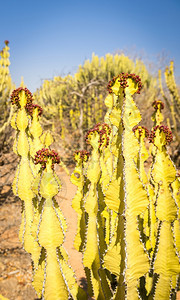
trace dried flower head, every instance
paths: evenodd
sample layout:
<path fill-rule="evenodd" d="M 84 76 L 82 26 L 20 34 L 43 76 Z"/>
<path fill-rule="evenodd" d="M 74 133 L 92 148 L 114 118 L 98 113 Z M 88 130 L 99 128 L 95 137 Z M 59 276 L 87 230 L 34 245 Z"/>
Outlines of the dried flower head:
<path fill-rule="evenodd" d="M 33 101 L 33 97 L 32 93 L 26 88 L 20 87 L 16 89 L 12 92 L 10 99 L 12 104 L 14 105 L 15 104 L 18 108 L 22 107 L 20 105 L 20 99 L 19 94 L 23 91 L 25 92 L 26 98 L 27 99 L 26 108 L 27 110 L 27 107 L 31 105 Z"/>
<path fill-rule="evenodd" d="M 154 127 L 151 132 L 149 139 L 150 142 L 154 143 L 154 140 L 156 136 L 156 132 L 158 128 L 160 132 L 164 132 L 166 141 L 166 144 L 170 144 L 173 139 L 173 137 L 172 133 L 167 126 L 162 125 L 158 125 Z"/>
<path fill-rule="evenodd" d="M 86 162 L 88 159 L 90 155 L 90 152 L 85 150 L 79 150 L 75 151 L 74 155 L 74 159 L 75 161 L 79 161 L 79 159 L 83 161 L 84 162 Z"/>
<path fill-rule="evenodd" d="M 42 148 L 41 150 L 37 151 L 35 156 L 34 161 L 35 164 L 39 164 L 39 163 L 41 164 L 41 168 L 44 169 L 46 168 L 46 163 L 47 163 L 50 158 L 52 162 L 52 169 L 54 169 L 54 165 L 55 163 L 59 164 L 60 162 L 60 156 L 59 158 L 58 153 L 53 150 L 51 150 L 47 148 Z"/>
<path fill-rule="evenodd" d="M 164 109 L 164 103 L 160 100 L 155 100 L 152 104 L 152 105 L 156 111 L 158 108 L 160 108 L 160 110 Z"/>
<path fill-rule="evenodd" d="M 40 105 L 30 103 L 29 105 L 26 105 L 26 109 L 28 113 L 28 114 L 32 116 L 33 114 L 34 109 L 37 108 L 38 110 L 38 116 L 41 116 L 43 112 L 43 110 Z"/>
<path fill-rule="evenodd" d="M 139 94 L 141 89 L 142 89 L 142 83 L 140 77 L 137 75 L 129 73 L 120 73 L 118 76 L 114 77 L 113 78 L 109 83 L 107 87 L 107 91 L 108 89 L 109 93 L 113 93 L 112 88 L 115 83 L 117 79 L 119 79 L 120 85 L 121 88 L 126 89 L 124 88 L 128 87 L 127 79 L 131 78 L 134 82 L 138 84 L 138 90 L 135 92 Z"/>
<path fill-rule="evenodd" d="M 99 145 L 99 149 L 101 149 L 102 146 L 107 147 L 109 144 L 109 136 L 111 132 L 111 130 L 108 124 L 104 123 L 97 123 L 94 128 L 88 131 L 85 138 L 87 143 L 90 144 L 90 141 L 94 133 L 98 133 L 99 135 L 99 142 L 98 140 Z"/>
<path fill-rule="evenodd" d="M 134 133 L 138 130 L 139 136 L 142 136 L 143 133 L 145 133 L 145 137 L 149 137 L 149 130 L 144 126 L 137 126 L 139 125 L 136 126 L 132 129 Z"/>

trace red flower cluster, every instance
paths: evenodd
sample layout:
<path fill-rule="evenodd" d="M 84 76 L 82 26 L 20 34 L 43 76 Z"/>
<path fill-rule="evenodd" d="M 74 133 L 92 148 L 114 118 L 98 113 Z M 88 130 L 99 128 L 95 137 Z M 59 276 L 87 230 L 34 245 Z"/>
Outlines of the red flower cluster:
<path fill-rule="evenodd" d="M 46 164 L 49 157 L 52 161 L 52 169 L 54 169 L 54 165 L 55 163 L 59 164 L 60 162 L 60 156 L 59 158 L 58 153 L 53 150 L 51 150 L 47 148 L 42 148 L 41 150 L 37 151 L 35 156 L 34 161 L 35 164 L 39 164 L 40 162 L 42 169 L 45 169 L 46 168 Z"/>
<path fill-rule="evenodd" d="M 109 144 L 109 136 L 111 132 L 111 130 L 108 124 L 104 123 L 99 123 L 97 124 L 96 124 L 94 128 L 88 131 L 85 138 L 86 142 L 89 143 L 89 138 L 92 133 L 97 132 L 100 136 L 99 145 L 99 149 L 103 143 L 106 148 Z M 104 142 L 104 141 L 106 141 L 105 145 Z"/>
<path fill-rule="evenodd" d="M 12 93 L 10 98 L 13 105 L 15 104 L 19 109 L 20 107 L 19 101 L 20 103 L 19 93 L 22 91 L 24 91 L 27 98 L 27 102 L 26 106 L 30 106 L 28 105 L 32 104 L 33 98 L 33 96 L 31 92 L 26 88 L 18 87 L 20 88 L 15 89 Z"/>
<path fill-rule="evenodd" d="M 160 110 L 164 109 L 164 104 L 161 100 L 157 100 L 153 102 L 152 105 L 156 111 L 158 109 L 158 105 L 160 105 Z"/>
<path fill-rule="evenodd" d="M 77 150 L 77 152 L 76 150 L 74 154 L 74 158 L 77 162 L 76 156 L 79 155 L 81 160 L 83 161 L 87 161 L 89 157 L 90 153 L 89 151 L 83 150 Z"/>
<path fill-rule="evenodd" d="M 34 108 L 38 107 L 38 111 L 39 111 L 38 115 L 40 116 L 42 114 L 43 110 L 39 105 L 35 104 L 33 104 L 34 99 L 32 93 L 26 88 L 20 87 L 16 89 L 15 89 L 12 93 L 10 98 L 13 105 L 15 104 L 19 109 L 20 107 L 20 103 L 19 93 L 22 91 L 24 91 L 27 99 L 27 102 L 25 108 L 27 112 L 31 117 L 34 109 Z"/>
<path fill-rule="evenodd" d="M 136 93 L 140 94 L 140 90 L 142 89 L 142 83 L 140 77 L 137 75 L 129 73 L 122 73 L 118 75 L 119 76 L 113 77 L 113 78 L 109 83 L 107 87 L 107 89 L 109 92 L 110 93 L 114 92 L 112 91 L 112 87 L 117 79 L 118 77 L 119 79 L 119 80 L 121 88 L 125 89 L 127 86 L 128 88 L 127 79 L 130 78 L 135 81 L 138 85 L 138 89 Z"/>
<path fill-rule="evenodd" d="M 43 109 L 41 108 L 42 107 L 36 104 L 30 104 L 32 105 L 28 105 L 26 108 L 28 112 L 28 114 L 32 116 L 33 112 L 34 109 L 37 108 L 38 108 L 38 116 L 41 116 L 43 112 Z"/>
<path fill-rule="evenodd" d="M 151 132 L 149 139 L 150 142 L 154 143 L 154 139 L 156 135 L 156 130 L 159 129 L 161 133 L 163 131 L 165 133 L 166 137 L 166 144 L 170 144 L 173 139 L 173 137 L 172 133 L 167 126 L 161 125 L 162 126 L 158 125 L 154 127 Z"/>
<path fill-rule="evenodd" d="M 142 136 L 143 130 L 145 131 L 145 137 L 149 137 L 149 130 L 144 126 L 137 126 L 139 125 L 136 126 L 132 129 L 135 134 L 136 129 L 137 130 L 139 131 L 139 135 Z"/>

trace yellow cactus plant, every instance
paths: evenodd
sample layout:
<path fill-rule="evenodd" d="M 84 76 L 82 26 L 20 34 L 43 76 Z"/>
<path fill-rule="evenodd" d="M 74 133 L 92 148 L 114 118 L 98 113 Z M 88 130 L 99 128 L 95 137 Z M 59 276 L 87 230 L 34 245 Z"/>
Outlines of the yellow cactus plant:
<path fill-rule="evenodd" d="M 179 212 L 180 200 L 179 196 L 180 186 L 179 174 L 169 156 L 166 146 L 172 141 L 172 132 L 162 124 L 163 120 L 162 110 L 164 106 L 160 100 L 153 101 L 153 106 L 155 110 L 152 117 L 153 125 L 150 135 L 145 127 L 140 125 L 141 114 L 133 99 L 134 95 L 140 93 L 142 87 L 141 78 L 133 73 L 121 73 L 109 82 L 108 87 L 109 94 L 105 100 L 107 111 L 103 123 L 99 123 L 87 132 L 85 139 L 91 151 L 82 150 L 76 151 L 75 156 L 76 165 L 71 177 L 71 182 L 77 186 L 77 191 L 72 201 L 72 206 L 77 214 L 77 230 L 73 246 L 82 253 L 85 272 L 88 285 L 87 291 L 88 295 L 78 286 L 72 269 L 68 263 L 68 256 L 63 245 L 67 227 L 66 222 L 55 198 L 62 185 L 54 169 L 54 163 L 60 163 L 60 158 L 56 152 L 49 147 L 52 142 L 52 138 L 47 131 L 44 135 L 39 120 L 41 108 L 33 104 L 32 94 L 25 88 L 20 88 L 14 91 L 11 98 L 12 102 L 18 107 L 11 122 L 17 133 L 13 148 L 20 158 L 13 185 L 14 194 L 21 198 L 23 210 L 20 237 L 26 251 L 30 252 L 33 262 L 33 285 L 39 297 L 46 299 L 98 299 L 159 300 L 174 299 L 179 288 L 180 272 L 180 239 Z M 147 173 L 144 162 L 151 157 L 152 162 Z M 147 149 L 145 141 L 148 137 L 153 146 Z M 99 72 L 96 68 L 97 58 L 93 57 L 94 72 Z M 90 68 L 90 64 L 86 64 L 86 68 Z"/>

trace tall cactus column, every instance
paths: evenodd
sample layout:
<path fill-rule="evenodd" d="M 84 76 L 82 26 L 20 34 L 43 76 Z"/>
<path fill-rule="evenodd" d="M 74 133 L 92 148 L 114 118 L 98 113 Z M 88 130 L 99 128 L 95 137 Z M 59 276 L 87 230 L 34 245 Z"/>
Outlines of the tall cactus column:
<path fill-rule="evenodd" d="M 43 285 L 42 294 L 44 298 L 49 300 L 68 299 L 71 297 L 76 299 L 78 292 L 78 287 L 74 276 L 74 272 L 68 264 L 68 258 L 62 244 L 64 240 L 66 225 L 63 215 L 54 197 L 58 193 L 60 186 L 60 182 L 54 170 L 54 164 L 61 162 L 55 150 L 43 149 L 38 151 L 35 157 L 35 164 L 41 164 L 41 168 L 34 182 L 33 190 L 40 194 L 43 200 L 41 207 L 41 214 L 38 228 L 37 237 L 39 244 L 43 247 L 45 264 L 44 265 L 44 275 L 41 270 L 40 274 L 43 278 Z M 34 277 L 34 286 L 39 289 L 38 281 L 42 288 L 42 281 L 38 275 L 38 268 Z M 42 263 L 40 259 L 39 263 L 41 268 Z"/>
<path fill-rule="evenodd" d="M 31 253 L 33 249 L 32 245 L 31 226 L 32 221 L 33 217 L 33 203 L 32 201 L 33 197 L 33 193 L 31 189 L 31 185 L 34 178 L 30 164 L 30 145 L 29 126 L 28 107 L 32 105 L 32 95 L 28 89 L 19 88 L 12 93 L 11 98 L 12 104 L 15 104 L 17 107 L 17 111 L 14 115 L 12 119 L 11 124 L 17 131 L 16 138 L 14 144 L 14 151 L 19 155 L 20 161 L 16 173 L 13 184 L 13 191 L 15 195 L 19 196 L 22 201 L 22 219 L 19 236 L 21 242 L 23 242 L 24 247 L 27 252 Z"/>
<path fill-rule="evenodd" d="M 180 261 L 176 246 L 176 243 L 174 239 L 174 225 L 178 217 L 178 206 L 172 191 L 172 185 L 176 178 L 176 170 L 167 152 L 166 145 L 172 141 L 172 134 L 168 127 L 162 125 L 158 125 L 152 129 L 150 139 L 154 144 L 156 148 L 156 152 L 154 156 L 154 161 L 151 174 L 152 178 L 157 185 L 158 183 L 158 191 L 156 197 L 156 215 L 159 225 L 159 234 L 157 238 L 157 249 L 154 264 L 154 271 L 158 276 L 158 280 L 156 286 L 154 299 L 168 299 L 172 289 L 176 289 L 177 280 L 180 272 Z"/>
<path fill-rule="evenodd" d="M 87 214 L 88 218 L 86 233 L 86 246 L 83 255 L 83 262 L 87 276 L 91 282 L 92 288 L 92 295 L 94 295 L 96 299 L 110 299 L 112 295 L 106 276 L 105 271 L 102 267 L 102 256 L 105 249 L 105 244 L 104 237 L 101 231 L 102 230 L 101 213 L 103 209 L 103 205 L 102 192 L 100 196 L 100 190 L 99 181 L 101 172 L 100 161 L 101 150 L 103 147 L 108 145 L 108 132 L 109 126 L 106 124 L 97 124 L 94 128 L 88 131 L 86 139 L 88 143 L 92 146 L 92 153 L 87 162 L 86 175 L 89 182 L 89 189 L 85 198 L 84 208 Z"/>
<path fill-rule="evenodd" d="M 138 226 L 138 215 L 145 211 L 149 203 L 146 190 L 145 190 L 141 181 L 140 180 L 140 175 L 137 171 L 134 160 L 139 150 L 139 146 L 133 134 L 133 128 L 141 119 L 140 113 L 133 100 L 132 96 L 135 92 L 139 92 L 141 85 L 138 77 L 133 76 L 128 78 L 127 79 L 127 85 L 125 89 L 125 100 L 123 110 L 123 119 L 122 121 L 124 126 L 123 143 L 124 168 L 125 188 L 126 192 L 125 199 L 125 207 L 126 205 L 125 216 L 126 220 L 125 227 L 126 251 L 126 260 L 127 258 L 125 273 L 125 277 L 127 288 L 127 299 L 138 299 L 139 297 L 138 290 L 140 277 L 144 276 L 149 270 L 149 260 L 143 244 L 140 238 L 140 234 Z M 131 143 L 133 147 L 130 147 Z M 134 251 L 131 251 L 133 247 Z"/>
<path fill-rule="evenodd" d="M 132 74 L 120 74 L 111 81 L 108 86 L 110 93 L 113 93 L 118 97 L 116 107 L 116 112 L 119 106 L 120 107 L 121 115 L 120 114 L 121 120 L 120 120 L 122 131 L 122 145 L 118 160 L 119 162 L 123 158 L 124 162 L 123 171 L 123 182 L 125 194 L 123 198 L 120 198 L 120 206 L 125 208 L 120 210 L 120 216 L 119 231 L 122 232 L 119 236 L 121 237 L 120 243 L 121 247 L 121 261 L 118 287 L 113 299 L 123 299 L 127 296 L 127 299 L 139 299 L 139 294 L 140 278 L 146 275 L 149 269 L 149 259 L 144 246 L 141 240 L 140 233 L 138 226 L 138 216 L 145 211 L 149 203 L 147 193 L 140 179 L 140 175 L 138 172 L 135 162 L 137 158 L 139 150 L 139 145 L 132 129 L 140 122 L 141 118 L 140 114 L 133 100 L 132 95 L 139 92 L 141 88 L 141 82 L 139 77 Z M 112 118 L 112 111 L 108 117 L 115 122 Z M 123 195 L 121 191 L 118 195 Z M 106 198 L 109 197 L 107 193 Z"/>

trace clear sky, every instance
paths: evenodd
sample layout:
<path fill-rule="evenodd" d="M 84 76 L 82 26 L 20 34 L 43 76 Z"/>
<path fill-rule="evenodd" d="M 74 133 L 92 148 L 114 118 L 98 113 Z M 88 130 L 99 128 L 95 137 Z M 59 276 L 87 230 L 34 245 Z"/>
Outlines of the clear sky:
<path fill-rule="evenodd" d="M 180 77 L 180 0 L 116 0 L 112 1 L 102 0 L 91 0 L 87 1 L 77 0 L 28 0 L 2 0 L 0 8 L 1 12 L 0 21 L 0 50 L 4 45 L 4 40 L 10 40 L 10 59 L 11 63 L 10 70 L 13 80 L 18 88 L 22 76 L 27 87 L 33 92 L 39 87 L 44 79 L 51 79 L 55 76 L 71 73 L 73 74 L 84 61 L 91 58 L 93 52 L 99 56 L 103 56 L 108 53 L 114 53 L 119 50 L 126 49 L 130 52 L 133 51 L 137 54 L 153 60 L 160 53 L 165 53 L 167 62 L 174 60 L 176 75 Z"/>

